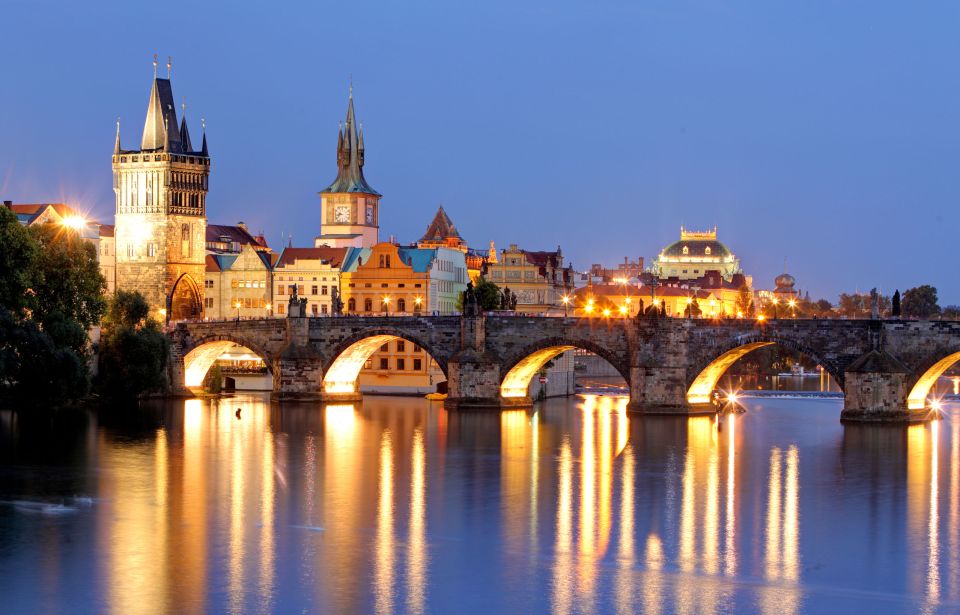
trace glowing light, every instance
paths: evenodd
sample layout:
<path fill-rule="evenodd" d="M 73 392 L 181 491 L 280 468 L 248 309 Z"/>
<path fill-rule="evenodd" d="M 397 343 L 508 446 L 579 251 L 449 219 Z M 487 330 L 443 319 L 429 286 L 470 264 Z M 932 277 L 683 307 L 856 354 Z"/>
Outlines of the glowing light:
<path fill-rule="evenodd" d="M 557 346 L 536 351 L 522 360 L 509 370 L 502 382 L 500 389 L 501 397 L 508 398 L 526 397 L 531 379 L 539 372 L 547 362 L 566 351 L 574 349 L 574 346 Z"/>
<path fill-rule="evenodd" d="M 766 318 L 764 314 L 759 314 L 757 317 L 757 321 L 760 322 L 762 322 L 766 320 Z"/>
<path fill-rule="evenodd" d="M 700 373 L 691 385 L 687 392 L 687 402 L 693 404 L 709 403 L 713 392 L 719 379 L 734 362 L 754 349 L 773 344 L 773 342 L 754 342 L 728 351 L 715 359 Z"/>
<path fill-rule="evenodd" d="M 588 302 L 588 304 L 584 307 L 584 311 L 589 314 L 592 314 L 594 307 L 592 303 L 593 302 Z"/>
<path fill-rule="evenodd" d="M 383 304 L 389 306 L 391 299 L 389 296 L 384 296 L 382 299 Z"/>
<path fill-rule="evenodd" d="M 151 223 L 145 220 L 141 219 L 132 221 L 129 230 L 130 237 L 139 243 L 144 241 L 152 237 L 153 231 Z"/>
<path fill-rule="evenodd" d="M 925 372 L 911 390 L 907 399 L 907 407 L 911 410 L 918 410 L 923 409 L 926 405 L 926 401 L 929 393 L 943 373 L 947 371 L 950 367 L 960 359 L 960 351 L 947 356 L 936 363 Z"/>
<path fill-rule="evenodd" d="M 737 318 L 743 318 L 743 312 L 738 310 L 737 313 Z"/>
<path fill-rule="evenodd" d="M 399 338 L 391 335 L 377 335 L 366 338 L 355 343 L 342 352 L 328 369 L 323 380 L 323 390 L 327 393 L 356 393 L 356 382 L 360 372 L 366 362 L 373 353 L 384 344 Z"/>
<path fill-rule="evenodd" d="M 167 313 L 167 312 L 166 308 L 160 308 L 157 312 L 161 315 L 159 316 L 165 317 Z"/>
<path fill-rule="evenodd" d="M 62 219 L 61 224 L 76 231 L 79 231 L 87 225 L 87 221 L 81 216 L 77 215 L 72 215 L 74 216 L 69 216 Z"/>
<path fill-rule="evenodd" d="M 569 305 L 571 299 L 569 295 L 564 295 L 561 299 L 564 305 Z"/>
<path fill-rule="evenodd" d="M 418 306 L 422 304 L 422 297 L 418 296 L 414 299 L 415 303 Z"/>
<path fill-rule="evenodd" d="M 268 302 L 265 306 L 266 310 L 270 311 L 272 308 L 272 304 Z"/>
<path fill-rule="evenodd" d="M 686 300 L 686 303 L 689 305 L 693 303 L 693 299 L 690 297 L 689 296 Z"/>
<path fill-rule="evenodd" d="M 609 317 L 611 313 L 611 312 L 609 308 L 605 308 L 602 313 L 604 317 Z"/>
<path fill-rule="evenodd" d="M 739 395 L 735 392 L 731 392 L 727 394 L 726 398 L 728 402 L 736 404 L 739 400 Z"/>
<path fill-rule="evenodd" d="M 797 304 L 796 300 L 792 299 L 788 301 L 788 303 L 791 308 L 795 308 Z"/>
<path fill-rule="evenodd" d="M 631 297 L 626 297 L 625 300 L 624 299 L 626 305 L 630 305 L 631 303 Z"/>
<path fill-rule="evenodd" d="M 619 307 L 619 313 L 622 315 L 626 315 L 628 310 L 628 308 L 626 305 Z"/>

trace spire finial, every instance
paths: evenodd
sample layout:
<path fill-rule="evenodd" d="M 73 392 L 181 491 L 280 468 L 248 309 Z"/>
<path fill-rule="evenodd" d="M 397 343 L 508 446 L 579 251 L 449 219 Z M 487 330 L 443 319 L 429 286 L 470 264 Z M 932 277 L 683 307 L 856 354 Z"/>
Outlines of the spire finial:
<path fill-rule="evenodd" d="M 349 98 L 353 99 L 352 98 L 353 92 L 353 86 L 352 73 L 350 73 L 349 78 Z"/>
<path fill-rule="evenodd" d="M 185 111 L 187 106 L 186 104 L 186 100 L 185 95 L 182 99 L 181 107 L 182 111 L 182 115 L 185 116 Z"/>
<path fill-rule="evenodd" d="M 172 78 L 171 77 L 172 69 L 172 57 L 168 56 L 167 68 L 168 70 L 168 79 Z"/>
<path fill-rule="evenodd" d="M 201 118 L 201 121 L 202 131 L 205 132 L 205 118 Z"/>
<path fill-rule="evenodd" d="M 158 55 L 155 53 L 153 56 L 153 73 L 154 79 L 156 79 L 157 73 L 158 59 Z"/>
<path fill-rule="evenodd" d="M 119 138 L 120 130 L 120 117 L 118 116 L 116 120 L 116 133 Z"/>

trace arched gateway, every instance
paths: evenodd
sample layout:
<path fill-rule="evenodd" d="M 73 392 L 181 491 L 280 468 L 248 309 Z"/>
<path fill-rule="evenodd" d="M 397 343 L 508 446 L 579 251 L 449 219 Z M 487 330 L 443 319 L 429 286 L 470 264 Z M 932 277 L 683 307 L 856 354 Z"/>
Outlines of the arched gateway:
<path fill-rule="evenodd" d="M 518 316 L 439 316 L 370 317 L 348 316 L 275 318 L 241 321 L 179 323 L 171 333 L 171 379 L 180 390 L 202 378 L 203 367 L 224 344 L 241 344 L 262 357 L 272 370 L 275 397 L 357 398 L 356 376 L 370 354 L 387 340 L 405 339 L 426 350 L 449 379 L 448 408 L 494 408 L 530 404 L 525 387 L 550 359 L 567 350 L 583 347 L 607 360 L 630 385 L 630 410 L 643 413 L 690 413 L 714 410 L 704 406 L 722 373 L 739 358 L 757 348 L 776 343 L 808 355 L 830 373 L 846 394 L 842 419 L 851 420 L 913 421 L 927 419 L 933 382 L 951 365 L 960 360 L 960 323 L 853 320 L 754 320 L 554 318 Z"/>

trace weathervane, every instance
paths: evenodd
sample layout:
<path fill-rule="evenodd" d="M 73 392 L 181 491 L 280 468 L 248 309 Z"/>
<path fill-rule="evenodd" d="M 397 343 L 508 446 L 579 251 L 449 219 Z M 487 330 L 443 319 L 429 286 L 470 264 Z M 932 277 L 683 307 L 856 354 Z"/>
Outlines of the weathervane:
<path fill-rule="evenodd" d="M 171 77 L 172 67 L 172 57 L 168 56 L 167 68 L 168 70 L 168 79 L 172 78 Z"/>
<path fill-rule="evenodd" d="M 154 79 L 156 79 L 157 73 L 157 67 L 158 63 L 157 58 L 158 60 L 158 55 L 155 53 L 153 56 L 153 67 Z"/>

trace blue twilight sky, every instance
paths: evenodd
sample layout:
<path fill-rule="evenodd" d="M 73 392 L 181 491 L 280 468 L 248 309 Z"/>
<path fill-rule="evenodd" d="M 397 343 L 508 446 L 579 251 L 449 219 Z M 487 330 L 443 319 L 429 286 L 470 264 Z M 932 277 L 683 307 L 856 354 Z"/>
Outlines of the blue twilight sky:
<path fill-rule="evenodd" d="M 960 5 L 955 2 L 716 0 L 405 2 L 69 2 L 0 0 L 3 34 L 0 109 L 0 197 L 21 202 L 69 201 L 109 221 L 113 211 L 110 163 L 115 117 L 121 116 L 123 145 L 138 146 L 148 97 L 152 54 L 173 55 L 173 94 L 187 99 L 191 134 L 199 142 L 201 116 L 206 118 L 213 165 L 207 215 L 213 223 L 246 222 L 277 247 L 288 232 L 296 245 L 310 245 L 319 228 L 319 191 L 335 177 L 336 124 L 344 116 L 349 75 L 353 75 L 358 116 L 365 124 L 368 181 L 382 194 L 381 234 L 409 242 L 420 236 L 441 203 L 473 247 L 518 243 L 532 250 L 560 246 L 577 268 L 653 255 L 678 236 L 679 229 L 714 226 L 761 288 L 769 285 L 787 257 L 790 270 L 814 298 L 878 285 L 884 292 L 928 282 L 940 288 L 941 304 L 960 303 L 955 253 L 960 173 Z"/>

